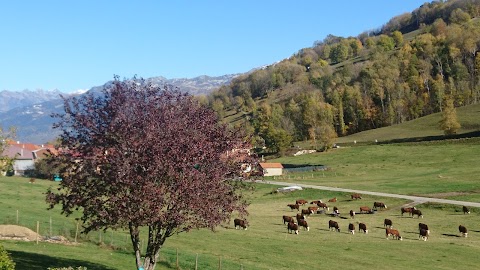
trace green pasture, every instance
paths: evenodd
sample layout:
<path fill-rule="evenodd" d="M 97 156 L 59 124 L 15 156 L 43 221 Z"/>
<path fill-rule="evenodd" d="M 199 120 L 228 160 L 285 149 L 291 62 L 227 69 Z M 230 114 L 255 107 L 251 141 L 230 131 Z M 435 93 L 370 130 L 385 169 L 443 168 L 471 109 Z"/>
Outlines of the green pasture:
<path fill-rule="evenodd" d="M 411 195 L 431 196 L 435 197 L 471 201 L 480 201 L 480 138 L 467 139 L 414 143 L 367 145 L 337 148 L 326 152 L 304 155 L 296 157 L 286 157 L 273 160 L 284 164 L 303 165 L 324 165 L 329 168 L 325 171 L 288 174 L 273 179 L 281 181 L 329 186 L 362 190 Z"/>

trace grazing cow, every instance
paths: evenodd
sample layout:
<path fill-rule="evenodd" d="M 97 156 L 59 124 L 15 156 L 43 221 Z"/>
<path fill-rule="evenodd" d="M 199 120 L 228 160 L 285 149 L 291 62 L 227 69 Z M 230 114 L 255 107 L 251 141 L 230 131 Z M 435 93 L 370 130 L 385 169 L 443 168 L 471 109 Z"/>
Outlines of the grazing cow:
<path fill-rule="evenodd" d="M 301 214 L 305 216 L 309 216 L 312 212 L 308 209 L 302 209 L 301 212 Z"/>
<path fill-rule="evenodd" d="M 470 214 L 470 210 L 465 206 L 463 206 L 463 213 L 466 214 Z"/>
<path fill-rule="evenodd" d="M 328 200 L 328 202 L 336 202 L 337 200 L 337 198 L 335 197 L 333 198 Z"/>
<path fill-rule="evenodd" d="M 467 237 L 468 232 L 466 227 L 462 225 L 459 225 L 459 232 L 463 235 L 461 236 Z"/>
<path fill-rule="evenodd" d="M 421 223 L 419 223 L 419 231 L 421 231 L 423 229 L 427 231 L 429 234 L 430 232 L 427 224 Z"/>
<path fill-rule="evenodd" d="M 298 225 L 304 227 L 304 231 L 305 230 L 309 231 L 309 227 L 307 221 L 303 219 L 304 220 L 299 220 L 298 223 Z"/>
<path fill-rule="evenodd" d="M 333 208 L 333 215 L 335 216 L 339 216 L 340 215 L 339 210 L 336 206 Z"/>
<path fill-rule="evenodd" d="M 287 231 L 290 233 L 295 232 L 293 233 L 298 234 L 298 225 L 293 222 L 289 222 L 287 226 Z"/>
<path fill-rule="evenodd" d="M 299 205 L 297 204 L 288 204 L 287 206 L 291 208 L 291 210 L 297 209 L 298 212 L 299 210 Z"/>
<path fill-rule="evenodd" d="M 317 212 L 319 208 L 320 207 L 315 207 L 311 206 L 313 207 L 308 207 L 308 209 L 312 214 Z"/>
<path fill-rule="evenodd" d="M 399 231 L 395 229 L 387 228 L 386 229 L 386 238 L 389 239 L 388 237 L 391 235 L 392 235 L 392 238 L 395 239 L 399 240 L 403 240 L 403 239 L 400 235 Z"/>
<path fill-rule="evenodd" d="M 333 231 L 335 231 L 335 230 L 339 232 L 340 232 L 340 230 L 339 226 L 337 222 L 333 220 L 329 220 L 329 229 L 330 231 L 333 227 Z"/>
<path fill-rule="evenodd" d="M 393 228 L 393 224 L 392 220 L 388 219 L 384 219 L 384 227 L 388 227 L 387 226 L 390 228 Z"/>
<path fill-rule="evenodd" d="M 371 211 L 371 209 L 369 207 L 365 206 L 361 206 L 360 209 L 360 213 L 365 213 L 363 212 L 370 213 Z"/>
<path fill-rule="evenodd" d="M 349 213 L 351 218 L 354 219 L 355 217 L 355 212 L 352 210 L 351 209 Z"/>
<path fill-rule="evenodd" d="M 362 199 L 361 195 L 357 193 L 353 193 L 355 194 L 351 194 L 351 198 L 352 200 L 357 199 Z"/>
<path fill-rule="evenodd" d="M 419 217 L 423 218 L 423 215 L 421 211 L 417 209 L 413 209 L 411 215 L 412 213 L 412 217 L 414 217 L 414 215 L 417 215 L 418 218 L 421 218 Z"/>
<path fill-rule="evenodd" d="M 292 216 L 288 216 L 284 215 L 283 217 L 283 221 L 284 225 L 285 223 L 294 222 L 294 218 Z"/>
<path fill-rule="evenodd" d="M 373 208 L 375 209 L 380 208 L 385 208 L 386 210 L 387 206 L 382 202 L 374 202 Z"/>
<path fill-rule="evenodd" d="M 415 207 L 402 207 L 401 210 L 401 215 L 403 216 L 404 213 L 410 213 L 408 214 L 412 215 L 412 211 L 416 209 Z"/>
<path fill-rule="evenodd" d="M 309 202 L 303 199 L 298 199 L 300 200 L 296 200 L 296 204 L 300 205 L 304 205 L 308 203 Z"/>
<path fill-rule="evenodd" d="M 423 239 L 425 241 L 427 240 L 429 235 L 429 231 L 424 229 L 420 229 L 419 234 L 419 239 Z"/>
<path fill-rule="evenodd" d="M 322 200 L 313 200 L 315 201 L 311 201 L 310 204 L 315 204 L 322 203 Z"/>
<path fill-rule="evenodd" d="M 329 211 L 329 206 L 328 208 L 327 204 L 323 203 L 318 203 L 318 205 L 317 203 L 318 207 L 325 209 L 328 211 Z"/>
<path fill-rule="evenodd" d="M 307 218 L 302 214 L 297 214 L 296 217 L 297 222 L 300 220 L 304 220 Z M 293 222 L 293 217 L 292 220 Z"/>
<path fill-rule="evenodd" d="M 355 232 L 355 225 L 353 223 L 349 223 L 348 228 L 349 233 L 351 233 L 353 235 Z"/>
<path fill-rule="evenodd" d="M 235 229 L 242 228 L 245 230 L 247 230 L 247 222 L 246 220 L 238 219 L 234 219 L 234 221 Z"/>
<path fill-rule="evenodd" d="M 362 231 L 362 229 L 364 233 L 367 234 L 368 234 L 368 230 L 366 226 L 367 225 L 363 223 L 359 223 L 359 231 Z"/>

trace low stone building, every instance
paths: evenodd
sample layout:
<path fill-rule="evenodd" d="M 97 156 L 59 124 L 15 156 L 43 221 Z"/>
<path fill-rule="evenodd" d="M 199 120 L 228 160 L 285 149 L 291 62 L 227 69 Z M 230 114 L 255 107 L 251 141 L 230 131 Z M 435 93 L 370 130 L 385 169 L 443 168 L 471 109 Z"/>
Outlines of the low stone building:
<path fill-rule="evenodd" d="M 264 175 L 265 176 L 278 176 L 283 174 L 283 165 L 280 163 L 260 163 L 260 167 L 262 168 Z"/>

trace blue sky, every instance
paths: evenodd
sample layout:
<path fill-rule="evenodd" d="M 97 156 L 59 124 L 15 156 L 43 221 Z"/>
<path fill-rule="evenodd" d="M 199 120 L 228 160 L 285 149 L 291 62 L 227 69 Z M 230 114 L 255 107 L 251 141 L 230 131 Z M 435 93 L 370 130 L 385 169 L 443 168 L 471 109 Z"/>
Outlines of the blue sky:
<path fill-rule="evenodd" d="M 175 0 L 171 1 L 152 0 L 110 1 L 86 0 L 81 1 L 39 0 L 25 1 L 18 0 L 1 2 L 0 31 L 0 90 L 16 91 L 42 89 L 47 90 L 58 89 L 64 93 L 100 85 L 112 79 L 114 75 L 129 78 L 135 75 L 146 78 L 156 76 L 163 76 L 167 78 L 191 78 L 202 75 L 215 76 L 246 72 L 253 68 L 272 63 L 289 57 L 302 48 L 311 47 L 316 40 L 322 40 L 329 34 L 340 36 L 356 36 L 365 31 L 378 28 L 395 16 L 412 11 L 427 1 L 409 0 L 323 1 L 317 0 L 295 1 L 288 0 L 194 1 Z"/>

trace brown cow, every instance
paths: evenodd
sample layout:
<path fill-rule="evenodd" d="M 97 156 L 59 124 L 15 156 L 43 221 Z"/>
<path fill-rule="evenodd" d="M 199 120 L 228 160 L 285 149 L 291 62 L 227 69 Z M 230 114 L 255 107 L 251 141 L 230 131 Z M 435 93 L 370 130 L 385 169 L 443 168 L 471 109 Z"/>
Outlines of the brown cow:
<path fill-rule="evenodd" d="M 373 208 L 375 209 L 380 208 L 385 208 L 386 210 L 387 206 L 382 202 L 374 202 Z"/>
<path fill-rule="evenodd" d="M 337 198 L 335 197 L 333 198 L 328 200 L 328 202 L 337 202 Z"/>
<path fill-rule="evenodd" d="M 371 209 L 369 207 L 365 206 L 361 206 L 360 209 L 360 213 L 365 213 L 363 212 L 370 213 L 371 211 Z"/>
<path fill-rule="evenodd" d="M 300 213 L 296 215 L 296 219 L 298 223 L 299 220 L 303 220 L 307 218 L 302 214 L 301 215 Z M 292 220 L 293 222 L 293 217 Z"/>
<path fill-rule="evenodd" d="M 412 215 L 412 211 L 417 208 L 413 207 L 402 207 L 401 210 L 401 215 L 403 216 L 404 213 L 410 213 L 408 214 Z"/>
<path fill-rule="evenodd" d="M 353 235 L 355 232 L 355 225 L 353 223 L 349 223 L 348 228 L 349 233 L 351 233 Z"/>
<path fill-rule="evenodd" d="M 419 234 L 419 239 L 423 239 L 425 241 L 427 240 L 429 235 L 429 231 L 424 229 L 420 229 Z"/>
<path fill-rule="evenodd" d="M 287 206 L 291 208 L 291 210 L 297 209 L 298 212 L 299 210 L 299 205 L 297 204 L 288 204 Z"/>
<path fill-rule="evenodd" d="M 317 212 L 319 208 L 320 207 L 315 207 L 311 206 L 313 207 L 308 207 L 308 210 L 310 210 L 312 214 Z"/>
<path fill-rule="evenodd" d="M 300 200 L 296 200 L 296 204 L 300 205 L 304 205 L 308 203 L 308 201 L 303 199 L 298 199 Z"/>
<path fill-rule="evenodd" d="M 430 232 L 430 231 L 427 224 L 421 223 L 419 223 L 419 231 L 423 229 L 427 231 L 429 234 Z"/>
<path fill-rule="evenodd" d="M 303 219 L 304 220 L 299 220 L 298 223 L 298 225 L 304 227 L 304 231 L 305 230 L 309 231 L 309 227 L 307 221 Z"/>
<path fill-rule="evenodd" d="M 309 209 L 302 209 L 301 212 L 301 214 L 305 216 L 305 217 L 308 216 L 312 213 Z"/>
<path fill-rule="evenodd" d="M 289 222 L 287 226 L 287 231 L 290 233 L 295 232 L 293 233 L 298 234 L 298 225 L 293 222 Z"/>
<path fill-rule="evenodd" d="M 322 203 L 322 200 L 313 200 L 315 201 L 311 201 L 310 204 L 315 204 Z"/>
<path fill-rule="evenodd" d="M 339 232 L 340 232 L 340 230 L 339 226 L 337 222 L 333 220 L 329 220 L 329 229 L 330 231 L 333 227 L 333 231 L 335 231 L 335 230 Z"/>
<path fill-rule="evenodd" d="M 235 229 L 242 228 L 245 230 L 247 230 L 247 224 L 248 224 L 246 220 L 238 219 L 234 219 L 234 221 Z"/>
<path fill-rule="evenodd" d="M 318 205 L 317 203 L 318 207 L 323 208 L 325 211 L 325 208 L 328 212 L 329 210 L 329 206 L 328 208 L 327 204 L 323 203 L 318 203 Z"/>
<path fill-rule="evenodd" d="M 419 217 L 423 218 L 423 215 L 421 211 L 417 209 L 413 209 L 411 215 L 412 213 L 412 217 L 414 217 L 414 215 L 417 215 L 418 218 L 421 218 Z"/>
<path fill-rule="evenodd" d="M 395 239 L 399 240 L 403 240 L 403 239 L 400 235 L 399 231 L 395 229 L 387 228 L 386 229 L 386 238 L 389 239 L 388 237 L 391 235 L 392 235 L 392 238 Z"/>
<path fill-rule="evenodd" d="M 366 226 L 367 225 L 363 223 L 359 223 L 359 231 L 362 231 L 362 229 L 364 233 L 367 234 L 368 234 L 368 230 Z"/>
<path fill-rule="evenodd" d="M 466 227 L 462 225 L 459 225 L 459 232 L 463 235 L 461 236 L 467 237 L 468 232 Z"/>
<path fill-rule="evenodd" d="M 355 199 L 362 199 L 361 195 L 357 193 L 353 193 L 355 194 L 351 194 L 351 198 L 352 200 Z"/>
<path fill-rule="evenodd" d="M 333 215 L 335 216 L 339 216 L 340 215 L 339 210 L 336 206 L 333 208 Z"/>
<path fill-rule="evenodd" d="M 288 216 L 284 215 L 283 217 L 283 221 L 284 225 L 286 223 L 293 222 L 294 220 L 295 219 L 291 216 Z"/>
<path fill-rule="evenodd" d="M 351 209 L 349 213 L 351 218 L 354 219 L 355 217 L 355 212 L 352 210 Z"/>
<path fill-rule="evenodd" d="M 388 227 L 387 226 L 390 228 L 393 228 L 393 222 L 389 219 L 384 219 L 384 227 Z"/>
<path fill-rule="evenodd" d="M 464 205 L 462 209 L 464 214 L 470 214 L 470 210 L 465 206 Z"/>

